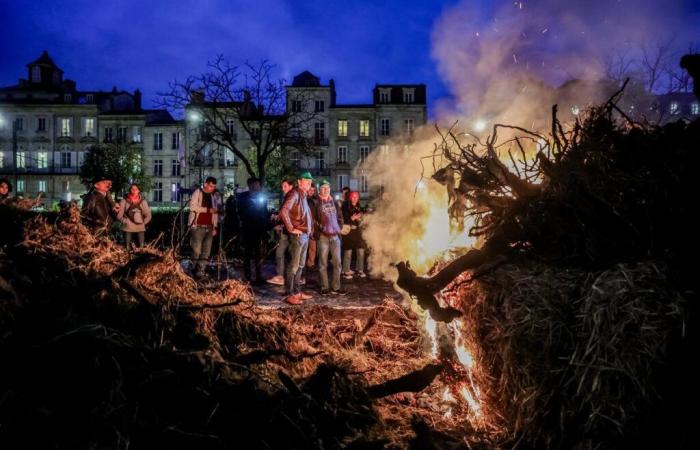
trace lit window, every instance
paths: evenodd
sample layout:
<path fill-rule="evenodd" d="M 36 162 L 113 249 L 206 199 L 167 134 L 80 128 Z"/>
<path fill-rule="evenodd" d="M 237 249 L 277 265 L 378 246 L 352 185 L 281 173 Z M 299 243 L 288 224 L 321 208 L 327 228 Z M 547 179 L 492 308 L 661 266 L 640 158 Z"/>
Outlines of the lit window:
<path fill-rule="evenodd" d="M 414 103 L 415 99 L 415 97 L 414 93 L 415 89 L 411 88 L 403 88 L 403 99 L 404 103 Z"/>
<path fill-rule="evenodd" d="M 370 121 L 365 119 L 361 120 L 360 121 L 360 131 L 359 135 L 362 137 L 369 137 L 370 135 Z"/>
<path fill-rule="evenodd" d="M 158 177 L 162 177 L 163 167 L 163 160 L 154 160 L 154 168 L 153 175 Z"/>
<path fill-rule="evenodd" d="M 414 129 L 414 120 L 412 119 L 406 119 L 405 122 L 405 130 L 408 135 L 413 135 Z"/>
<path fill-rule="evenodd" d="M 180 200 L 180 190 L 181 184 L 179 183 L 171 183 L 171 202 L 179 202 Z"/>
<path fill-rule="evenodd" d="M 384 156 L 388 156 L 389 152 L 389 146 L 385 144 L 379 145 L 380 155 Z"/>
<path fill-rule="evenodd" d="M 337 161 L 340 165 L 341 164 L 347 163 L 347 146 L 341 146 L 339 147 L 338 148 Z"/>
<path fill-rule="evenodd" d="M 154 133 L 153 149 L 156 150 L 162 150 L 162 146 L 163 134 L 161 133 Z"/>
<path fill-rule="evenodd" d="M 0 168 L 4 168 L 5 158 L 4 152 L 0 152 Z"/>
<path fill-rule="evenodd" d="M 47 169 L 48 167 L 48 152 L 44 151 L 39 151 L 37 154 L 37 168 L 40 169 Z"/>
<path fill-rule="evenodd" d="M 673 115 L 675 115 L 679 113 L 680 111 L 678 102 L 671 102 L 670 107 L 670 113 Z"/>
<path fill-rule="evenodd" d="M 367 160 L 369 153 L 369 146 L 361 146 L 360 149 L 360 162 L 363 163 Z"/>
<path fill-rule="evenodd" d="M 700 115 L 700 103 L 699 103 L 696 102 L 691 105 L 691 114 L 694 115 Z"/>
<path fill-rule="evenodd" d="M 18 151 L 16 154 L 17 159 L 16 160 L 16 168 L 26 168 L 26 152 L 22 151 Z"/>
<path fill-rule="evenodd" d="M 360 178 L 360 191 L 364 193 L 368 192 L 368 177 L 365 175 L 361 175 Z"/>
<path fill-rule="evenodd" d="M 47 181 L 45 180 L 38 180 L 38 192 L 46 193 L 47 189 Z"/>
<path fill-rule="evenodd" d="M 95 119 L 93 118 L 87 118 L 86 117 L 84 126 L 85 136 L 89 137 L 94 135 L 95 129 Z"/>
<path fill-rule="evenodd" d="M 33 66 L 32 69 L 32 82 L 39 83 L 41 80 L 41 74 L 40 67 L 36 66 Z"/>
<path fill-rule="evenodd" d="M 61 136 L 67 137 L 71 136 L 71 119 L 69 118 L 62 118 L 61 121 Z"/>
<path fill-rule="evenodd" d="M 380 134 L 383 136 L 389 136 L 390 134 L 390 119 L 386 118 L 382 118 L 380 122 Z"/>
<path fill-rule="evenodd" d="M 25 191 L 25 180 L 20 179 L 18 180 L 17 181 L 17 192 L 20 193 L 24 193 Z"/>
<path fill-rule="evenodd" d="M 138 143 L 142 142 L 141 127 L 137 126 L 134 126 L 132 130 L 132 139 L 134 143 Z"/>
<path fill-rule="evenodd" d="M 348 121 L 346 120 L 338 120 L 338 136 L 341 137 L 347 137 L 348 133 Z"/>

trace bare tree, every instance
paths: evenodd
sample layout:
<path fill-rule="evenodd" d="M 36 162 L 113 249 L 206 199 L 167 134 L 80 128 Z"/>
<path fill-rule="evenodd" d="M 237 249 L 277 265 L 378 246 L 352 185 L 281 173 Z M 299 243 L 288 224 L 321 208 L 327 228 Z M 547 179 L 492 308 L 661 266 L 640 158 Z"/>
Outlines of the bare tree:
<path fill-rule="evenodd" d="M 199 160 L 204 149 L 211 144 L 217 144 L 219 148 L 229 149 L 243 165 L 249 176 L 259 178 L 264 182 L 270 164 L 274 162 L 279 166 L 280 162 L 272 159 L 288 160 L 290 151 L 298 151 L 305 155 L 314 149 L 309 129 L 317 114 L 311 108 L 305 107 L 308 103 L 301 93 L 297 93 L 295 99 L 288 98 L 284 79 L 275 79 L 273 75 L 274 65 L 265 60 L 256 65 L 245 62 L 243 69 L 229 64 L 223 56 L 219 56 L 214 60 L 209 62 L 205 73 L 187 77 L 184 81 L 171 83 L 169 92 L 160 94 L 160 104 L 168 109 L 184 110 L 187 115 L 196 116 L 199 126 L 196 142 L 191 149 L 191 163 Z M 246 134 L 239 136 L 238 130 Z"/>

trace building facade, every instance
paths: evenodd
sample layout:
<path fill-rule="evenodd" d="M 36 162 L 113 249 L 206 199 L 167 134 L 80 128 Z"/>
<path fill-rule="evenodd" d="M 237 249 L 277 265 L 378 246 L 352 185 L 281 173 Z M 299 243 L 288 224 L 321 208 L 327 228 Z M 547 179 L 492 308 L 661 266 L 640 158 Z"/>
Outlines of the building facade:
<path fill-rule="evenodd" d="M 17 85 L 0 88 L 0 177 L 8 178 L 13 185 L 15 193 L 29 197 L 41 194 L 43 206 L 50 207 L 60 201 L 79 200 L 87 188 L 80 183 L 79 173 L 87 150 L 94 145 L 104 143 L 130 143 L 143 152 L 145 162 L 150 156 L 150 147 L 144 141 L 151 138 L 150 131 L 153 127 L 161 127 L 169 133 L 174 132 L 182 133 L 182 124 L 174 120 L 167 111 L 142 109 L 141 94 L 138 90 L 132 93 L 115 89 L 108 91 L 78 91 L 75 81 L 63 78 L 63 72 L 45 51 L 38 59 L 27 64 L 27 79 L 20 79 Z M 167 191 L 174 181 L 170 171 L 164 171 L 162 177 L 153 177 L 154 185 L 160 184 Z M 164 192 L 163 203 L 171 201 L 170 192 Z M 167 158 L 173 154 L 168 148 Z"/>

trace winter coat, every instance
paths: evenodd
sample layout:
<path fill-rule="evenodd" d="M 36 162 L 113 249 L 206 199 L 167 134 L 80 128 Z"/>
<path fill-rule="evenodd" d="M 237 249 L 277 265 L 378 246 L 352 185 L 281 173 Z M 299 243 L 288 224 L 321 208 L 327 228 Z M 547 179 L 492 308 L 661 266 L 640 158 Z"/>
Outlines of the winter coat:
<path fill-rule="evenodd" d="M 196 222 L 197 215 L 201 213 L 205 213 L 207 208 L 202 206 L 202 197 L 203 193 L 201 188 L 197 188 L 193 193 L 190 199 L 189 208 L 188 226 L 193 226 Z M 221 207 L 221 199 L 218 191 L 211 192 L 212 202 L 212 206 L 217 212 L 213 214 L 213 227 L 218 228 L 219 215 L 217 214 Z"/>
<path fill-rule="evenodd" d="M 140 197 L 140 202 L 135 204 L 131 203 L 127 198 L 122 199 L 119 204 L 120 208 L 116 219 L 122 222 L 122 231 L 127 232 L 141 232 L 145 231 L 146 225 L 151 222 L 152 216 L 150 208 L 145 198 Z M 140 215 L 141 223 L 133 222 L 136 218 L 138 222 L 138 217 L 134 215 L 136 214 Z"/>
<path fill-rule="evenodd" d="M 366 248 L 366 244 L 362 236 L 361 224 L 361 220 L 351 220 L 352 216 L 357 213 L 364 213 L 364 211 L 359 204 L 354 206 L 349 203 L 351 202 L 344 202 L 342 209 L 343 220 L 346 225 L 350 225 L 351 228 L 349 233 L 343 236 L 342 242 L 343 244 L 343 250 L 354 250 L 362 248 Z"/>
<path fill-rule="evenodd" d="M 87 226 L 94 228 L 103 228 L 110 227 L 115 216 L 113 209 L 115 205 L 110 193 L 103 194 L 96 190 L 93 190 L 83 197 L 83 205 L 81 214 Z"/>

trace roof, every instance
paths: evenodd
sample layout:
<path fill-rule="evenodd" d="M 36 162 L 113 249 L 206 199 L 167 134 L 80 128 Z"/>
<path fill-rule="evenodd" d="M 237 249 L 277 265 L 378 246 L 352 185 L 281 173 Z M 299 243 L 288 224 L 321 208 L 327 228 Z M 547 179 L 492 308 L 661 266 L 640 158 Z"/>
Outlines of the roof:
<path fill-rule="evenodd" d="M 27 64 L 27 66 L 41 65 L 46 66 L 52 67 L 61 72 L 63 72 L 54 62 L 45 49 L 42 54 L 34 61 Z"/>
<path fill-rule="evenodd" d="M 305 71 L 297 75 L 293 78 L 292 87 L 321 87 L 320 79 L 311 73 L 307 69 Z"/>

